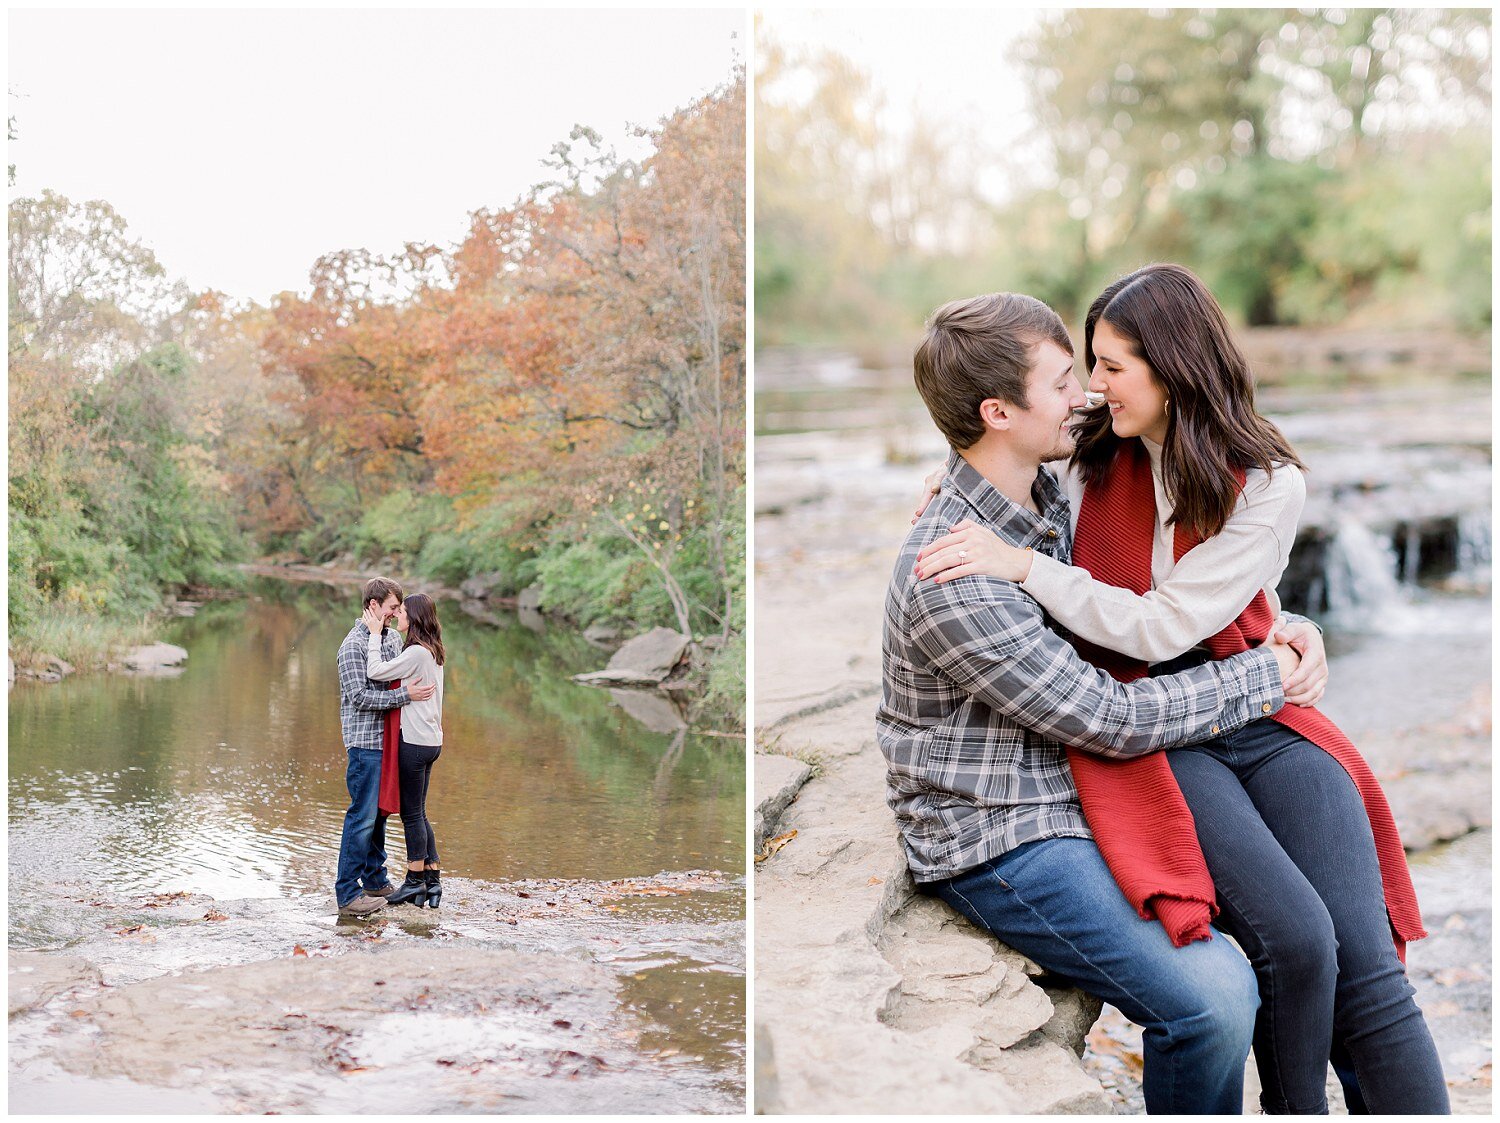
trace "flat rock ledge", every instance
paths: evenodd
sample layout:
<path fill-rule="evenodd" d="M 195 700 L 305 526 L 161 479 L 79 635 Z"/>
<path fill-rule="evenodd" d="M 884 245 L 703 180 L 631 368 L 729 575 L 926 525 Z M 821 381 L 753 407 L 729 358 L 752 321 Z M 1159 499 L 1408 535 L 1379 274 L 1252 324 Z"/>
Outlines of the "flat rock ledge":
<path fill-rule="evenodd" d="M 777 832 L 782 816 L 789 807 L 802 787 L 814 775 L 814 769 L 808 764 L 782 755 L 759 753 L 754 756 L 753 771 L 756 808 L 754 849 L 759 852 L 767 839 Z"/>
<path fill-rule="evenodd" d="M 915 892 L 884 797 L 883 764 L 874 742 L 869 702 L 862 699 L 785 728 L 777 748 L 836 756 L 815 778 L 798 780 L 798 761 L 775 765 L 776 756 L 757 755 L 757 808 L 767 810 L 790 787 L 789 805 L 765 830 L 799 833 L 756 868 L 756 1110 L 766 1114 L 874 1113 L 955 1114 L 1111 1114 L 1108 1094 L 1080 1065 L 1084 1038 L 1099 1013 L 1099 1002 L 1074 989 L 1049 989 L 1038 965 L 979 931 L 938 901 Z M 759 773 L 769 764 L 764 788 Z"/>
<path fill-rule="evenodd" d="M 224 966 L 101 989 L 97 970 L 80 960 L 45 952 L 10 952 L 10 998 L 13 1028 L 26 1017 L 51 1017 L 61 1024 L 48 1039 L 51 1062 L 94 1088 L 129 1081 L 128 1089 L 200 1090 L 229 1113 L 550 1113 L 649 1112 L 658 1096 L 661 1076 L 638 1054 L 639 1025 L 621 1011 L 616 974 L 601 965 L 569 956 L 507 949 L 400 947 Z"/>

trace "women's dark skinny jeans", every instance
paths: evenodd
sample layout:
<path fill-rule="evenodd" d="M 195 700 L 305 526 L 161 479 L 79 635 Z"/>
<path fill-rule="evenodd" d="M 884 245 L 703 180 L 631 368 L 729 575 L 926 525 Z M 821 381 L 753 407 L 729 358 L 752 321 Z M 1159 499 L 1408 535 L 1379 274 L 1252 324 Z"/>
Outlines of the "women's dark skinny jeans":
<path fill-rule="evenodd" d="M 1260 995 L 1253 1046 L 1262 1085 L 1262 1107 L 1268 1114 L 1327 1114 L 1325 1083 L 1331 1054 L 1336 1056 L 1347 1088 L 1349 1067 L 1358 1083 L 1349 1098 L 1372 1114 L 1448 1114 L 1449 1100 L 1436 1049 L 1393 943 L 1369 818 L 1351 778 L 1332 756 L 1269 717 L 1199 746 L 1169 751 L 1167 758 L 1191 811 L 1222 910 L 1215 923 L 1238 941 L 1256 973 Z"/>
<path fill-rule="evenodd" d="M 441 752 L 442 747 L 408 743 L 403 737 L 399 752 L 399 779 L 402 821 L 404 830 L 408 863 L 421 861 L 437 866 L 439 858 L 432 826 L 426 815 L 426 800 L 432 767 Z"/>

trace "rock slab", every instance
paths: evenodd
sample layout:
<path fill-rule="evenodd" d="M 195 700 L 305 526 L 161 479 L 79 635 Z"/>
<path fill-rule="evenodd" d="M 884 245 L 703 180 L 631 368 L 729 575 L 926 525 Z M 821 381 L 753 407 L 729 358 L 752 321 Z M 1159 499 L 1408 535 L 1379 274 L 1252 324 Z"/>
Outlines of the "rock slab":
<path fill-rule="evenodd" d="M 655 686 L 668 678 L 681 660 L 690 642 L 690 637 L 664 627 L 656 627 L 624 644 L 615 652 L 605 670 L 572 676 L 575 681 L 596 685 L 622 685 Z"/>
<path fill-rule="evenodd" d="M 138 647 L 127 653 L 124 659 L 125 664 L 132 669 L 145 671 L 176 666 L 186 661 L 188 657 L 188 651 L 178 646 L 159 642 Z"/>
<path fill-rule="evenodd" d="M 754 846 L 758 853 L 767 838 L 775 834 L 783 814 L 796 797 L 797 793 L 812 776 L 814 771 L 810 765 L 786 756 L 771 754 L 755 754 L 753 768 L 756 811 Z"/>

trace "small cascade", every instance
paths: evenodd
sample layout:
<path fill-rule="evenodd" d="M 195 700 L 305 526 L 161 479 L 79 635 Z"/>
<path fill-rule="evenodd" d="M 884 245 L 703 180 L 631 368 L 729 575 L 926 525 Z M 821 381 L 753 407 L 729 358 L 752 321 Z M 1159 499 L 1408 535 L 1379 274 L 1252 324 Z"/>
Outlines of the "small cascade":
<path fill-rule="evenodd" d="M 1356 520 L 1340 517 L 1324 554 L 1322 593 L 1330 616 L 1346 626 L 1362 630 L 1401 607 L 1405 599 L 1398 577 L 1398 558 L 1392 542 Z M 1408 558 L 1417 556 L 1417 550 L 1408 550 Z"/>
<path fill-rule="evenodd" d="M 1474 512 L 1460 516 L 1457 522 L 1455 575 L 1466 580 L 1488 584 L 1492 563 L 1492 521 L 1489 512 Z"/>
<path fill-rule="evenodd" d="M 1413 586 L 1417 583 L 1421 567 L 1421 531 L 1417 524 L 1411 523 L 1406 526 L 1404 549 L 1400 557 L 1401 575 L 1401 585 Z"/>

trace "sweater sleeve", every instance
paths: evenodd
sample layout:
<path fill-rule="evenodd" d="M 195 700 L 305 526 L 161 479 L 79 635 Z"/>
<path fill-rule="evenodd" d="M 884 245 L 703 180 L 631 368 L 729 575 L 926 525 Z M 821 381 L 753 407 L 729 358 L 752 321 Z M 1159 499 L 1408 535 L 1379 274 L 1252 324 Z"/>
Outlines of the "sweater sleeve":
<path fill-rule="evenodd" d="M 378 681 L 389 681 L 399 679 L 405 681 L 417 677 L 422 667 L 420 656 L 425 649 L 416 644 L 409 646 L 392 660 L 381 661 L 380 636 L 372 635 L 369 640 L 366 673 L 368 678 Z"/>
<path fill-rule="evenodd" d="M 1295 465 L 1281 465 L 1268 477 L 1259 471 L 1248 474 L 1246 487 L 1222 532 L 1185 553 L 1162 584 L 1142 595 L 1092 579 L 1088 571 L 1036 553 L 1022 588 L 1044 606 L 1055 620 L 1079 637 L 1110 650 L 1153 663 L 1177 657 L 1223 629 L 1239 615 L 1258 591 L 1274 584 L 1286 566 L 1305 498 L 1305 480 Z"/>

